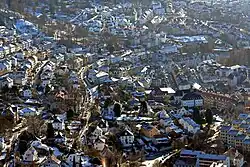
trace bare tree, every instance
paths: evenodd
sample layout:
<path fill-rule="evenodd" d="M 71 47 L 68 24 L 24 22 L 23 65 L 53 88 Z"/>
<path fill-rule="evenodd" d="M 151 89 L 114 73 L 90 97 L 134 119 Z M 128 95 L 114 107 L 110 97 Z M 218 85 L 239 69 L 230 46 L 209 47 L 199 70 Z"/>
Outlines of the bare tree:
<path fill-rule="evenodd" d="M 35 136 L 42 136 L 46 134 L 46 131 L 47 127 L 45 123 L 45 121 L 40 118 L 36 116 L 32 117 L 34 116 L 31 116 L 26 118 L 26 123 L 24 124 L 28 127 L 28 131 Z"/>

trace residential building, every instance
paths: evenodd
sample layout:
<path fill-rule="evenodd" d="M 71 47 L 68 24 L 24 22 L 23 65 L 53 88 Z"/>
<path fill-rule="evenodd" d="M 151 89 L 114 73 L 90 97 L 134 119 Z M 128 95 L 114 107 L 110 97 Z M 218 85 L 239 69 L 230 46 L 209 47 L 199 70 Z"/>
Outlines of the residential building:
<path fill-rule="evenodd" d="M 23 162 L 25 162 L 32 163 L 37 161 L 38 159 L 38 152 L 33 148 L 35 147 L 32 147 L 28 148 L 28 150 L 24 153 L 23 158 Z"/>
<path fill-rule="evenodd" d="M 122 131 L 119 135 L 119 139 L 123 147 L 128 147 L 132 146 L 133 142 L 134 144 L 134 139 L 135 141 L 134 135 L 130 130 L 126 129 Z"/>

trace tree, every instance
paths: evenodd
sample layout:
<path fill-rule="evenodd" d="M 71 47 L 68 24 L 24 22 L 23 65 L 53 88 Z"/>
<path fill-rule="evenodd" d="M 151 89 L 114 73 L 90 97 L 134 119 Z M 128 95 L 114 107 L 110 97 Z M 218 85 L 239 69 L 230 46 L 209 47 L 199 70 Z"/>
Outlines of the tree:
<path fill-rule="evenodd" d="M 110 54 L 114 54 L 113 53 L 115 50 L 114 46 L 110 44 L 108 44 L 107 48 Z"/>
<path fill-rule="evenodd" d="M 147 102 L 145 101 L 141 101 L 140 104 L 140 112 L 144 114 L 147 113 L 148 113 L 148 109 Z"/>
<path fill-rule="evenodd" d="M 67 118 L 68 120 L 72 119 L 72 118 L 74 115 L 74 111 L 71 109 L 70 109 L 66 112 Z"/>
<path fill-rule="evenodd" d="M 201 122 L 201 118 L 199 109 L 196 107 L 193 109 L 193 120 L 198 124 L 202 123 Z"/>
<path fill-rule="evenodd" d="M 111 98 L 107 98 L 104 103 L 104 108 L 108 108 L 108 106 L 110 106 L 112 102 Z"/>
<path fill-rule="evenodd" d="M 38 117 L 29 117 L 27 118 L 26 119 L 26 127 L 28 127 L 28 133 L 29 131 L 32 135 L 37 136 L 41 136 L 46 134 L 46 125 L 44 121 L 45 120 L 43 120 Z"/>
<path fill-rule="evenodd" d="M 76 167 L 76 163 L 75 156 L 74 156 L 73 160 L 73 164 L 72 167 Z"/>
<path fill-rule="evenodd" d="M 80 156 L 79 161 L 79 167 L 82 167 L 82 160 Z"/>
<path fill-rule="evenodd" d="M 49 85 L 46 85 L 45 90 L 45 94 L 48 94 L 49 93 L 51 89 Z"/>
<path fill-rule="evenodd" d="M 115 117 L 120 117 L 121 115 L 121 105 L 119 103 L 115 103 L 114 106 L 114 110 L 113 108 L 115 115 Z"/>
<path fill-rule="evenodd" d="M 53 139 L 55 134 L 54 133 L 54 129 L 52 125 L 52 123 L 48 123 L 47 130 L 47 139 Z"/>
<path fill-rule="evenodd" d="M 207 109 L 205 113 L 206 124 L 207 122 L 210 126 L 212 124 L 213 120 L 213 114 L 211 109 Z"/>

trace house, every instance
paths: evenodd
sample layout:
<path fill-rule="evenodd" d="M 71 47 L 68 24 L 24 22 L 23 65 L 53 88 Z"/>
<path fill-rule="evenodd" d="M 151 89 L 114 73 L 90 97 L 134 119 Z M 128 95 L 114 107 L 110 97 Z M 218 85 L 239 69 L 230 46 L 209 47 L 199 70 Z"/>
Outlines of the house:
<path fill-rule="evenodd" d="M 5 140 L 3 137 L 0 137 L 0 151 L 3 151 L 5 148 L 6 147 Z"/>
<path fill-rule="evenodd" d="M 39 140 L 34 140 L 33 142 L 32 140 L 31 146 L 35 148 L 38 153 L 39 155 L 39 153 L 44 154 L 48 153 L 50 151 L 50 147 L 45 144 L 44 144 Z"/>
<path fill-rule="evenodd" d="M 102 132 L 107 132 L 108 130 L 108 126 L 109 128 L 108 123 L 106 120 L 101 119 L 99 123 L 98 122 L 98 126 L 104 131 Z"/>
<path fill-rule="evenodd" d="M 28 116 L 36 116 L 38 114 L 36 109 L 31 107 L 27 107 L 29 108 L 24 108 L 19 111 L 20 115 L 25 117 Z"/>
<path fill-rule="evenodd" d="M 115 118 L 115 114 L 112 107 L 108 107 L 108 109 L 103 109 L 102 114 L 103 118 L 107 120 L 113 120 Z"/>
<path fill-rule="evenodd" d="M 239 129 L 239 127 L 242 123 L 244 121 L 240 120 L 233 120 L 232 123 L 233 128 L 238 129 Z"/>
<path fill-rule="evenodd" d="M 97 139 L 99 137 L 103 135 L 103 130 L 98 126 L 96 126 L 96 127 L 92 133 L 90 134 L 89 139 L 93 141 Z"/>
<path fill-rule="evenodd" d="M 10 76 L 5 75 L 4 76 L 0 76 L 0 89 L 6 86 L 9 88 L 10 88 L 14 85 L 13 81 L 14 80 L 9 77 Z"/>
<path fill-rule="evenodd" d="M 160 119 L 160 124 L 162 127 L 166 127 L 172 124 L 173 122 L 174 121 L 170 118 L 163 118 L 165 119 Z"/>
<path fill-rule="evenodd" d="M 52 125 L 55 130 L 64 130 L 65 129 L 65 125 L 64 121 L 60 119 L 57 117 L 52 121 Z"/>
<path fill-rule="evenodd" d="M 28 150 L 24 153 L 23 158 L 23 162 L 26 163 L 24 162 L 31 163 L 38 161 L 38 153 L 35 149 L 35 148 L 31 146 L 32 147 L 28 148 Z"/>
<path fill-rule="evenodd" d="M 27 73 L 24 71 L 18 71 L 16 72 L 12 72 L 11 77 L 12 80 L 13 78 L 13 83 L 16 85 L 21 85 L 22 86 L 26 85 L 27 81 Z"/>
<path fill-rule="evenodd" d="M 230 158 L 231 165 L 237 167 L 243 167 L 244 161 L 244 156 L 240 153 L 234 148 L 230 148 L 229 150 L 224 153 L 224 155 L 225 155 Z"/>
<path fill-rule="evenodd" d="M 241 120 L 245 120 L 250 117 L 250 115 L 248 114 L 241 113 L 240 115 L 239 113 L 238 119 Z"/>
<path fill-rule="evenodd" d="M 220 138 L 223 142 L 227 142 L 228 134 L 228 133 L 232 128 L 233 130 L 232 126 L 228 126 L 224 125 L 220 127 Z"/>
<path fill-rule="evenodd" d="M 133 142 L 134 144 L 134 139 L 135 141 L 134 135 L 130 130 L 126 129 L 122 131 L 119 135 L 119 139 L 123 147 L 128 147 L 132 146 Z"/>
<path fill-rule="evenodd" d="M 191 118 L 187 117 L 184 117 L 178 120 L 180 124 L 185 128 L 183 129 L 189 130 L 187 131 L 194 134 L 197 133 L 199 130 L 200 132 L 200 125 L 196 124 Z"/>
<path fill-rule="evenodd" d="M 177 113 L 183 116 L 186 115 L 190 115 L 190 112 L 183 107 L 179 109 L 178 108 Z"/>
<path fill-rule="evenodd" d="M 166 110 L 161 110 L 163 111 L 160 111 L 158 115 L 159 119 L 165 119 L 171 117 L 167 114 Z"/>
<path fill-rule="evenodd" d="M 74 154 L 69 154 L 66 160 L 67 165 L 68 164 L 67 166 L 71 166 L 73 165 L 73 161 L 77 162 L 76 163 L 76 165 L 78 165 L 80 161 L 81 158 L 82 164 L 81 166 L 92 166 L 89 162 L 90 158 L 86 156 L 82 155 L 82 153 L 72 153 Z"/>
<path fill-rule="evenodd" d="M 246 131 L 250 126 L 249 124 L 243 123 L 241 125 L 240 123 L 239 129 L 240 131 L 245 132 L 246 132 Z"/>
<path fill-rule="evenodd" d="M 228 78 L 228 82 L 229 86 L 234 87 L 237 85 L 237 80 L 238 80 L 236 75 L 232 73 L 226 78 Z"/>
<path fill-rule="evenodd" d="M 230 158 L 225 155 L 210 154 L 206 154 L 206 153 L 200 151 L 190 150 L 182 149 L 180 153 L 180 157 L 181 159 L 185 159 L 191 161 L 195 161 L 194 165 L 197 166 L 210 166 L 212 163 L 217 162 L 222 162 L 224 166 L 230 167 Z"/>
<path fill-rule="evenodd" d="M 229 129 L 227 136 L 228 136 L 227 139 L 227 144 L 231 146 L 235 146 L 235 138 L 236 136 L 242 134 L 237 130 L 231 129 L 230 131 Z"/>
<path fill-rule="evenodd" d="M 97 151 L 102 151 L 104 149 L 105 145 L 105 139 L 100 136 L 101 137 L 98 137 L 95 141 L 93 145 L 94 149 L 99 150 Z"/>
<path fill-rule="evenodd" d="M 182 97 L 181 102 L 182 106 L 185 107 L 193 108 L 194 107 L 199 107 L 203 106 L 204 102 L 204 98 L 199 94 L 195 92 L 191 92 L 186 94 Z"/>
<path fill-rule="evenodd" d="M 155 135 L 159 135 L 160 133 L 160 131 L 154 126 L 148 123 L 143 123 L 141 127 L 141 128 L 140 132 L 145 136 L 151 138 L 155 136 Z"/>
<path fill-rule="evenodd" d="M 234 140 L 235 142 L 235 148 L 242 149 L 243 143 L 243 141 L 248 138 L 250 138 L 246 135 L 244 134 L 240 134 L 236 136 Z"/>
<path fill-rule="evenodd" d="M 55 137 L 54 136 L 55 141 L 54 139 L 55 143 L 57 143 L 64 144 L 66 141 L 66 137 L 60 132 L 59 131 Z"/>
<path fill-rule="evenodd" d="M 95 82 L 99 84 L 109 82 L 110 81 L 109 76 L 109 74 L 105 72 L 101 71 L 97 73 L 95 77 L 96 77 Z"/>
<path fill-rule="evenodd" d="M 153 89 L 150 94 L 149 99 L 155 100 L 157 102 L 164 102 L 164 98 L 166 94 L 166 93 L 162 91 L 159 87 L 156 87 L 155 89 L 154 87 L 154 91 Z"/>
<path fill-rule="evenodd" d="M 250 152 L 250 139 L 245 139 L 243 142 L 243 151 L 246 152 Z"/>
<path fill-rule="evenodd" d="M 45 158 L 45 159 L 40 165 L 40 167 L 61 167 L 61 161 L 56 158 L 55 155 L 49 155 L 49 156 Z"/>

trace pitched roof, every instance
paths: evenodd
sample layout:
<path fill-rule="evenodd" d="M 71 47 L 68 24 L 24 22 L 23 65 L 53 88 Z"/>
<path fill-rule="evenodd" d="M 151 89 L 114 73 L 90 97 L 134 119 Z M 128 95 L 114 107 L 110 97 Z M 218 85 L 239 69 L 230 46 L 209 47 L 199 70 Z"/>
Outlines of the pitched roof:
<path fill-rule="evenodd" d="M 223 131 L 228 131 L 233 127 L 225 125 L 224 125 L 222 126 L 221 126 L 220 130 Z"/>
<path fill-rule="evenodd" d="M 185 94 L 182 99 L 183 100 L 194 100 L 203 99 L 203 97 L 199 94 L 195 92 L 191 92 L 186 94 Z"/>

